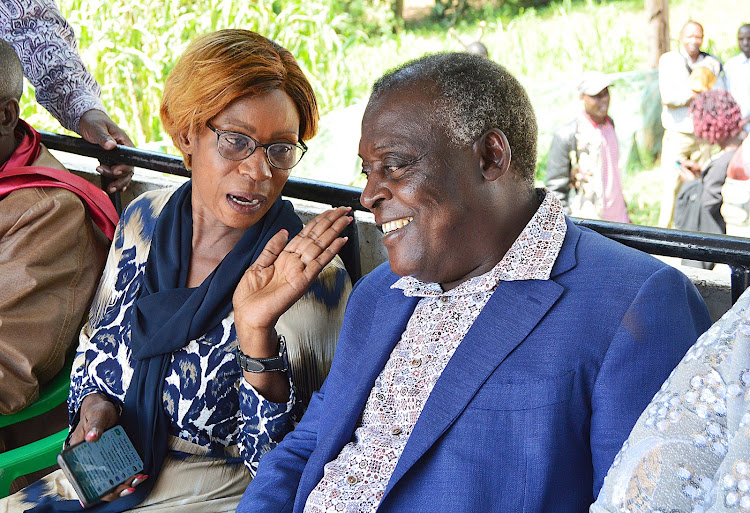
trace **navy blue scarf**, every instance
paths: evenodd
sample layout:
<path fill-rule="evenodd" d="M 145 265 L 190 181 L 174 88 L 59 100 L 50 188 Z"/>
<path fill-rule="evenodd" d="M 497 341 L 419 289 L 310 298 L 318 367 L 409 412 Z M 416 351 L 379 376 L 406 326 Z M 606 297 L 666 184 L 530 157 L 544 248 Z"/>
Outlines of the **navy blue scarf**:
<path fill-rule="evenodd" d="M 231 311 L 233 293 L 245 271 L 260 254 L 270 238 L 282 229 L 286 229 L 292 237 L 301 231 L 302 225 L 290 202 L 277 199 L 263 218 L 247 230 L 238 243 L 198 288 L 186 288 L 192 245 L 192 225 L 191 184 L 190 180 L 175 192 L 166 204 L 157 221 L 142 284 L 134 305 L 131 329 L 131 345 L 134 368 L 130 387 L 126 392 L 120 421 L 144 462 L 144 472 L 150 478 L 135 488 L 135 492 L 110 503 L 100 503 L 85 510 L 100 513 L 117 513 L 131 509 L 145 500 L 156 482 L 167 451 L 169 420 L 163 408 L 163 385 L 171 359 L 171 353 L 204 334 L 221 322 Z M 60 501 L 37 506 L 29 511 L 36 513 L 81 511 L 78 501 Z"/>

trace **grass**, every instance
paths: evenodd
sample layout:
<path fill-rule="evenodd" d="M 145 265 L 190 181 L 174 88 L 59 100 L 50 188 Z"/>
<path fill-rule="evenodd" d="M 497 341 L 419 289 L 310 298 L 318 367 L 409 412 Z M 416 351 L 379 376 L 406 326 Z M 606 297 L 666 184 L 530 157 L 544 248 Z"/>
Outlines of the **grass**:
<path fill-rule="evenodd" d="M 356 146 L 359 114 L 372 82 L 388 69 L 425 53 L 462 50 L 461 45 L 449 35 L 447 23 L 433 20 L 407 24 L 393 20 L 387 0 L 154 0 L 58 0 L 58 4 L 78 35 L 83 58 L 102 87 L 103 100 L 113 119 L 123 127 L 139 147 L 166 151 L 172 144 L 163 132 L 157 115 L 164 79 L 185 47 L 197 35 L 221 28 L 243 27 L 258 31 L 290 49 L 298 59 L 317 92 L 324 119 L 320 136 L 311 142 L 311 151 L 295 171 L 298 175 L 345 183 L 357 183 Z M 642 0 L 561 0 L 543 8 L 511 13 L 507 8 L 476 10 L 454 24 L 457 32 L 469 42 L 477 37 L 479 21 L 486 21 L 484 41 L 492 58 L 513 72 L 527 88 L 536 109 L 540 128 L 540 163 L 544 164 L 553 130 L 579 110 L 575 87 L 579 74 L 589 68 L 617 74 L 611 107 L 623 151 L 629 151 L 633 133 L 641 133 L 645 119 L 654 118 L 654 112 L 641 111 L 642 97 L 650 76 L 646 64 L 646 21 Z M 671 33 L 675 36 L 686 19 L 701 20 L 707 37 L 704 47 L 724 60 L 736 53 L 736 29 L 743 20 L 750 20 L 750 5 L 736 0 L 670 0 Z M 649 188 L 640 188 L 639 169 L 625 178 L 629 202 L 634 205 L 633 218 L 652 220 Z M 59 124 L 32 101 L 32 90 L 28 85 L 21 115 L 38 128 L 60 132 Z M 644 168 L 654 167 L 646 157 Z M 542 178 L 544 170 L 540 164 L 538 176 Z M 733 13 L 729 24 L 726 13 Z"/>

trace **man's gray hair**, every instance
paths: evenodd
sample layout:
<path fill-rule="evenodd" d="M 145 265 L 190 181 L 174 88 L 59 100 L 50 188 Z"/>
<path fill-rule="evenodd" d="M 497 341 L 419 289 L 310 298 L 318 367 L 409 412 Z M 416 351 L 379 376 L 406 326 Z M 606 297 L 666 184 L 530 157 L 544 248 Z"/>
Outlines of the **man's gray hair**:
<path fill-rule="evenodd" d="M 372 90 L 371 101 L 377 97 L 396 89 L 417 88 L 427 82 L 432 93 L 436 95 L 433 121 L 436 125 L 445 127 L 447 136 L 457 145 L 470 145 L 488 130 L 494 128 L 501 130 L 507 137 L 511 150 L 511 168 L 524 179 L 533 183 L 536 166 L 537 125 L 533 108 L 526 92 L 519 82 L 503 67 L 485 57 L 461 52 L 432 54 L 406 63 L 388 72 L 375 83 Z"/>
<path fill-rule="evenodd" d="M 0 100 L 5 100 L 13 98 L 19 101 L 23 91 L 23 71 L 21 63 L 15 51 L 11 45 L 4 40 L 0 40 Z"/>

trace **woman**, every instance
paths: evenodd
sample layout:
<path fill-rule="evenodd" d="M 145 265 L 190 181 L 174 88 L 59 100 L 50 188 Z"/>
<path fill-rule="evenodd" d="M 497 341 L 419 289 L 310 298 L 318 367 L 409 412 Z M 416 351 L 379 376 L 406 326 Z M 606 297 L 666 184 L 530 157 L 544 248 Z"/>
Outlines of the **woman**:
<path fill-rule="evenodd" d="M 98 440 L 104 430 L 118 423 L 124 427 L 146 465 L 144 470 L 108 495 L 91 511 L 162 510 L 179 505 L 179 511 L 233 511 L 262 454 L 275 446 L 291 428 L 296 397 L 287 372 L 275 370 L 258 373 L 240 371 L 239 360 L 284 369 L 284 348 L 274 328 L 299 352 L 301 346 L 337 336 L 348 286 L 341 263 L 329 264 L 346 240 L 337 237 L 350 220 L 344 207 L 323 213 L 303 229 L 291 205 L 278 197 L 292 167 L 298 163 L 317 127 L 317 106 L 311 87 L 290 52 L 250 30 L 225 30 L 203 36 L 192 43 L 167 79 L 161 109 L 162 122 L 192 171 L 192 180 L 175 191 L 155 191 L 139 197 L 124 211 L 88 321 L 83 330 L 73 370 L 69 409 L 71 420 L 70 444 Z M 32 511 L 67 511 L 81 506 L 61 499 L 76 498 L 69 484 L 59 471 L 12 497 L 7 509 L 15 511 L 38 504 Z M 312 283 L 314 289 L 280 318 L 284 311 L 247 308 L 248 300 L 267 292 L 291 306 Z"/>
<path fill-rule="evenodd" d="M 591 513 L 618 512 L 746 512 L 750 509 L 750 288 L 741 296 L 733 307 L 703 335 L 687 353 L 642 414 L 609 471 L 596 503 L 591 508 Z"/>
<path fill-rule="evenodd" d="M 708 90 L 697 95 L 689 108 L 693 118 L 694 130 L 696 136 L 712 144 L 717 144 L 721 149 L 701 168 L 697 163 L 690 161 L 682 162 L 680 172 L 683 183 L 677 196 L 674 214 L 674 226 L 678 229 L 700 232 L 726 234 L 726 223 L 721 213 L 723 198 L 721 190 L 726 180 L 728 167 L 733 155 L 741 142 L 738 135 L 742 130 L 740 109 L 730 94 L 723 90 Z M 683 260 L 684 265 L 713 269 L 713 263 Z"/>

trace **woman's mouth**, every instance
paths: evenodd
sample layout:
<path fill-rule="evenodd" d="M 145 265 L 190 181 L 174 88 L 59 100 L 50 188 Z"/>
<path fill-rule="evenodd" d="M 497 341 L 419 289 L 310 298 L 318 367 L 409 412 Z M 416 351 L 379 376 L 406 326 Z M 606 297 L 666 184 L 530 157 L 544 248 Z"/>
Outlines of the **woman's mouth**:
<path fill-rule="evenodd" d="M 256 205 L 260 202 L 257 198 L 253 199 L 247 198 L 242 196 L 238 196 L 230 194 L 227 196 L 234 202 L 242 206 L 251 206 Z"/>
<path fill-rule="evenodd" d="M 253 195 L 227 194 L 226 197 L 229 204 L 232 209 L 242 214 L 249 214 L 255 212 L 265 201 L 265 197 L 258 195 Z"/>
<path fill-rule="evenodd" d="M 407 217 L 383 223 L 380 228 L 384 235 L 386 235 L 399 229 L 402 228 L 408 224 L 413 220 L 413 217 Z"/>

